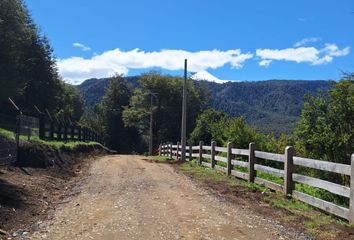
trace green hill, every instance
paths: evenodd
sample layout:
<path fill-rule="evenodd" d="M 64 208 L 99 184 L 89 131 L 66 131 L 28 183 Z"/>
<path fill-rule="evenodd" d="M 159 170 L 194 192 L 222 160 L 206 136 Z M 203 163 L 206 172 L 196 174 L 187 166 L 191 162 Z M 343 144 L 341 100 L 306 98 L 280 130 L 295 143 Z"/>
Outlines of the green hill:
<path fill-rule="evenodd" d="M 217 110 L 226 112 L 229 116 L 244 116 L 249 124 L 253 125 L 263 132 L 268 133 L 273 132 L 277 134 L 283 133 L 289 133 L 293 131 L 296 122 L 299 118 L 304 101 L 304 94 L 316 95 L 318 90 L 326 92 L 334 85 L 335 81 L 330 81 L 318 80 L 314 81 L 306 80 L 269 80 L 267 81 L 243 82 L 230 82 L 222 84 L 204 81 L 195 81 L 196 84 L 206 84 L 210 91 L 212 98 L 211 106 Z M 92 109 L 100 100 L 108 84 L 108 79 L 90 79 L 77 86 L 83 95 L 87 108 Z M 138 85 L 139 76 L 125 78 L 135 87 L 139 86 Z"/>

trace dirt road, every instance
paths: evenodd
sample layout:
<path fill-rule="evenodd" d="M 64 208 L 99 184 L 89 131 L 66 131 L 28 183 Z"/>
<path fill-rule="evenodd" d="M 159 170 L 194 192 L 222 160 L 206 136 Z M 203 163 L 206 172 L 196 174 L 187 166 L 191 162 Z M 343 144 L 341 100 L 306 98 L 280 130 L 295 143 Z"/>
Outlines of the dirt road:
<path fill-rule="evenodd" d="M 272 221 L 256 215 L 237 206 L 230 204 L 199 188 L 188 178 L 175 172 L 171 165 L 152 163 L 144 160 L 139 156 L 128 156 L 120 155 L 102 157 L 93 162 L 88 175 L 74 190 L 77 194 L 71 196 L 53 212 L 52 219 L 41 223 L 38 229 L 32 236 L 27 236 L 33 239 L 136 239 L 271 239 L 299 239 L 293 235 L 286 233 L 285 229 Z"/>

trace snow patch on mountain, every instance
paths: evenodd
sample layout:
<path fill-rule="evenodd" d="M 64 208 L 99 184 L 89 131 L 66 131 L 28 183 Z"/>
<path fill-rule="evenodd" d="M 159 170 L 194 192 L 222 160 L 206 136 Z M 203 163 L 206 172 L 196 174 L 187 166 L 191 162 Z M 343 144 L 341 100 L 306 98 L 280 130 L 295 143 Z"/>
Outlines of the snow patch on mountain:
<path fill-rule="evenodd" d="M 198 72 L 192 75 L 191 78 L 191 79 L 199 81 L 201 80 L 213 82 L 221 84 L 231 81 L 229 80 L 222 80 L 216 77 L 208 72 L 204 70 L 199 72 Z"/>

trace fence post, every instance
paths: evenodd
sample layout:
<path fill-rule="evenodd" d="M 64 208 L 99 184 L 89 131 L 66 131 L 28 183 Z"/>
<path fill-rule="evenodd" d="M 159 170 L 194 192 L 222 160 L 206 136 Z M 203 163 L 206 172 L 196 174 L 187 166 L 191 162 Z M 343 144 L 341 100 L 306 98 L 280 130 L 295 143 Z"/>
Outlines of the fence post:
<path fill-rule="evenodd" d="M 255 162 L 255 150 L 256 146 L 255 143 L 250 143 L 249 146 L 249 160 L 248 164 L 249 172 L 249 182 L 254 182 L 256 173 L 254 168 Z"/>
<path fill-rule="evenodd" d="M 54 123 L 52 120 L 50 123 L 50 140 L 52 140 L 53 142 L 54 138 Z"/>
<path fill-rule="evenodd" d="M 211 168 L 214 168 L 215 166 L 215 149 L 216 143 L 215 141 L 211 141 Z"/>
<path fill-rule="evenodd" d="M 82 126 L 78 126 L 78 141 L 81 141 L 82 139 L 81 130 L 82 132 L 81 127 Z"/>
<path fill-rule="evenodd" d="M 354 224 L 354 152 L 351 156 L 351 164 L 350 181 L 350 193 L 349 210 L 349 219 L 348 219 L 350 224 Z"/>
<path fill-rule="evenodd" d="M 65 122 L 64 127 L 64 140 L 66 143 L 67 139 L 67 126 Z"/>
<path fill-rule="evenodd" d="M 190 162 L 192 159 L 192 155 L 193 151 L 192 147 L 192 143 L 190 140 L 189 145 L 189 158 L 188 158 Z"/>
<path fill-rule="evenodd" d="M 75 128 L 72 124 L 71 129 L 71 140 L 74 140 L 75 138 L 74 139 L 75 135 Z"/>
<path fill-rule="evenodd" d="M 61 123 L 58 123 L 57 128 L 57 140 L 59 140 L 59 142 L 62 138 L 62 127 Z"/>
<path fill-rule="evenodd" d="M 232 150 L 233 144 L 232 142 L 228 142 L 227 147 L 227 175 L 231 175 L 232 169 L 232 162 L 231 164 L 232 156 Z"/>
<path fill-rule="evenodd" d="M 87 129 L 85 126 L 83 129 L 83 140 L 86 141 L 87 139 Z"/>
<path fill-rule="evenodd" d="M 170 159 L 174 158 L 173 157 L 173 146 L 172 148 L 173 143 L 170 143 Z"/>
<path fill-rule="evenodd" d="M 179 152 L 180 142 L 177 142 L 176 156 L 177 161 L 179 158 Z"/>
<path fill-rule="evenodd" d="M 204 143 L 205 142 L 201 141 L 199 143 L 199 165 L 201 165 L 202 164 L 203 156 L 202 157 L 203 153 L 203 147 Z"/>
<path fill-rule="evenodd" d="M 162 148 L 162 144 L 160 142 L 159 149 L 159 156 L 163 155 L 162 154 L 161 152 Z"/>
<path fill-rule="evenodd" d="M 293 164 L 294 148 L 291 146 L 287 146 L 285 149 L 285 153 L 284 172 L 284 194 L 287 195 L 292 194 L 293 188 L 292 174 L 293 170 Z"/>
<path fill-rule="evenodd" d="M 39 117 L 39 137 L 41 140 L 45 140 L 45 119 L 43 115 L 41 114 Z"/>

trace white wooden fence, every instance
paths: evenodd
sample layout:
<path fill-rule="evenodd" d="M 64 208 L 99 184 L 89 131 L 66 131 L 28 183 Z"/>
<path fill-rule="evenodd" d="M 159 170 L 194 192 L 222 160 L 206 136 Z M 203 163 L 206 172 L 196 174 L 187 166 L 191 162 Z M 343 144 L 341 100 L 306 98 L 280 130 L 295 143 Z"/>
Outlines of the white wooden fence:
<path fill-rule="evenodd" d="M 286 195 L 291 195 L 297 199 L 327 212 L 348 220 L 353 224 L 354 222 L 354 153 L 351 157 L 351 165 L 330 162 L 326 161 L 304 158 L 295 156 L 294 148 L 290 146 L 285 148 L 284 154 L 280 154 L 257 151 L 254 143 L 250 143 L 248 149 L 241 149 L 233 148 L 233 143 L 228 143 L 227 147 L 218 147 L 214 141 L 210 145 L 206 145 L 201 141 L 198 146 L 191 146 L 187 147 L 187 160 L 197 158 L 200 165 L 206 167 L 215 169 L 245 180 L 256 183 L 265 185 L 267 187 L 276 191 L 281 191 Z M 295 190 L 295 182 L 309 185 L 318 188 L 323 189 L 337 195 L 349 198 L 349 209 L 335 204 Z M 296 173 L 294 167 L 299 166 L 350 176 L 350 187 L 345 186 L 328 181 Z M 181 154 L 181 148 L 179 142 L 177 145 L 167 144 L 160 145 L 160 155 L 166 156 L 179 159 Z M 279 177 L 284 180 L 284 184 L 281 185 L 265 179 L 257 177 L 257 171 L 259 171 Z M 264 159 L 276 162 L 282 163 L 283 168 L 281 169 L 259 164 L 256 159 Z M 234 165 L 248 170 L 245 173 L 234 169 Z M 236 159 L 238 155 L 248 159 L 247 161 Z M 216 163 L 223 162 L 222 167 Z"/>

